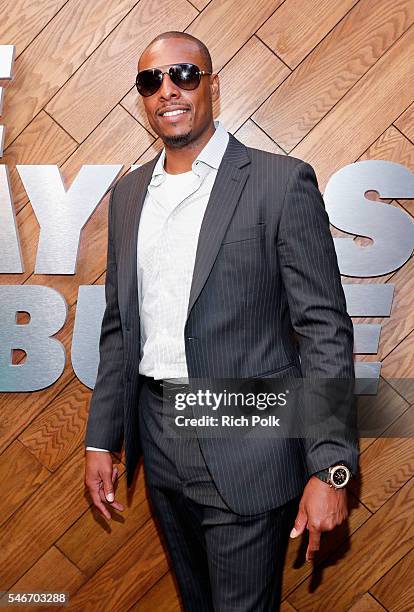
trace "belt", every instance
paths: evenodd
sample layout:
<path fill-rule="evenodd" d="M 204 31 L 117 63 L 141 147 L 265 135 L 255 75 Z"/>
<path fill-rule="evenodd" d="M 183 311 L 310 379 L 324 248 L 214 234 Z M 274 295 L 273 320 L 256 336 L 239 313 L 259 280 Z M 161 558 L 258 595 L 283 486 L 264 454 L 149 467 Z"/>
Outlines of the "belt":
<path fill-rule="evenodd" d="M 161 398 L 168 393 L 173 393 L 181 391 L 188 391 L 190 388 L 188 384 L 182 383 L 173 383 L 167 380 L 163 379 L 155 379 L 151 377 L 143 376 L 144 381 L 147 383 L 152 392 L 156 394 Z"/>

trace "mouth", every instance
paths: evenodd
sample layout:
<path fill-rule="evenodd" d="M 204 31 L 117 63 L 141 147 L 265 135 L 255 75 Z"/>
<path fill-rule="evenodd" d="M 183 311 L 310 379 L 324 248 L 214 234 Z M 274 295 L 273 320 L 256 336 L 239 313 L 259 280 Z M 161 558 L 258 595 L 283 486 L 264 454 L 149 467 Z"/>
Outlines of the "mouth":
<path fill-rule="evenodd" d="M 189 109 L 181 109 L 173 111 L 169 111 L 159 115 L 161 119 L 162 120 L 167 123 L 176 123 L 182 121 L 185 116 L 186 115 L 190 112 Z"/>

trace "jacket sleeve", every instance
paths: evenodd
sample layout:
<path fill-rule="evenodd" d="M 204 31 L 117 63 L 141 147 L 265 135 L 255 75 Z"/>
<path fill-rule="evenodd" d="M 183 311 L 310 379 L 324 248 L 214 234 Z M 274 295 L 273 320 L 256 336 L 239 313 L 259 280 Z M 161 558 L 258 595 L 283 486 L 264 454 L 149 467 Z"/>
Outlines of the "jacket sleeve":
<path fill-rule="evenodd" d="M 315 437 L 305 436 L 303 440 L 309 474 L 339 462 L 345 462 L 356 476 L 358 466 L 358 439 L 356 427 L 356 408 L 354 398 L 353 324 L 347 311 L 333 239 L 329 227 L 329 220 L 314 170 L 307 162 L 302 161 L 296 164 L 288 183 L 279 225 L 277 246 L 283 283 L 287 296 L 292 325 L 298 335 L 302 374 L 304 381 L 303 394 L 304 398 L 305 422 L 309 424 L 309 431 L 318 432 Z"/>
<path fill-rule="evenodd" d="M 106 305 L 102 321 L 99 345 L 99 363 L 97 377 L 90 402 L 84 445 L 120 452 L 122 448 L 124 423 L 123 414 L 123 343 L 122 330 L 118 302 L 117 267 L 113 239 L 113 215 L 112 211 L 115 197 L 116 185 L 111 189 L 108 211 L 108 232 L 107 265 L 105 284 L 105 293 Z"/>

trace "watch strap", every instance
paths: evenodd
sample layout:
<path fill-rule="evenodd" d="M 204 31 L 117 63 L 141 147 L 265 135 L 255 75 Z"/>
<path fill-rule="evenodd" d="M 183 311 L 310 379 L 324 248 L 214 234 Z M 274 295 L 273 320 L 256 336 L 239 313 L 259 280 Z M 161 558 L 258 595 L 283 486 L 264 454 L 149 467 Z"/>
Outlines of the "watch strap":
<path fill-rule="evenodd" d="M 325 482 L 328 484 L 330 484 L 331 483 L 329 470 L 327 469 L 323 469 L 311 474 L 317 477 L 324 482 Z"/>

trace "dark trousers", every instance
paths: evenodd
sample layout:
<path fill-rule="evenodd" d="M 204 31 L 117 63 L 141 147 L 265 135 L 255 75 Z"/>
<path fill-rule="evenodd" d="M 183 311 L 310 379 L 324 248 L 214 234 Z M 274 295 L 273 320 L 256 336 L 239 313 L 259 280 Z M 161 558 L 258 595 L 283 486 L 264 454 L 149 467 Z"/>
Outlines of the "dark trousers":
<path fill-rule="evenodd" d="M 196 434 L 184 437 L 167 437 L 163 431 L 168 417 L 163 416 L 163 401 L 144 381 L 139 400 L 140 429 L 143 448 L 145 476 L 149 498 L 157 521 L 161 529 L 177 581 L 185 612 L 272 612 L 280 609 L 282 574 L 289 537 L 297 512 L 300 496 L 269 512 L 246 516 L 237 514 L 230 510 L 216 488 L 203 458 Z"/>

